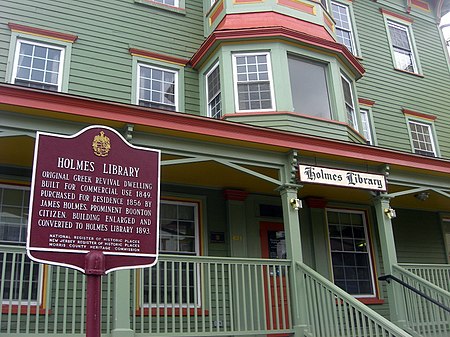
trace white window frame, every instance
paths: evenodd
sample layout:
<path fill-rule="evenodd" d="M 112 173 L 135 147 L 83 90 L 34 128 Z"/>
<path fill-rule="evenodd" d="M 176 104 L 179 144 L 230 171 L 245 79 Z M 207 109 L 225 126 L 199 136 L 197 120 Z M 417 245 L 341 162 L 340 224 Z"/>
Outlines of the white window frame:
<path fill-rule="evenodd" d="M 159 303 L 155 303 L 156 299 L 152 297 L 152 303 L 148 303 L 148 298 L 145 298 L 143 287 L 142 289 L 141 298 L 142 308 L 159 308 L 163 307 L 178 308 L 201 308 L 201 287 L 202 281 L 199 267 L 197 270 L 193 270 L 193 273 L 196 273 L 196 279 L 197 281 L 195 293 L 198 295 L 194 298 L 190 296 L 190 303 L 184 303 L 180 306 L 177 302 L 172 305 L 173 300 L 166 303 L 163 298 L 159 297 Z M 184 205 L 194 207 L 195 227 L 195 252 L 186 254 L 188 256 L 200 256 L 200 203 L 195 201 L 162 200 L 161 199 L 161 204 Z M 144 285 L 144 281 L 145 273 L 150 273 L 159 271 L 159 266 L 157 265 L 151 268 L 147 268 L 140 273 L 140 284 Z M 161 248 L 163 245 L 159 244 L 161 255 L 166 254 L 183 254 L 183 252 L 175 251 L 162 251 Z M 163 269 L 166 264 L 162 262 L 159 262 Z M 158 235 L 161 241 L 162 235 Z M 190 282 L 194 282 L 194 280 L 190 278 Z M 194 269 L 196 268 L 194 264 Z"/>
<path fill-rule="evenodd" d="M 37 289 L 36 298 L 31 298 L 30 293 L 27 298 L 14 299 L 10 294 L 9 298 L 3 298 L 5 294 L 1 294 L 0 300 L 3 305 L 19 305 L 17 304 L 26 305 L 37 306 L 42 303 L 43 289 L 43 282 L 44 266 L 32 261 L 26 256 L 23 261 L 27 264 L 33 264 L 33 269 L 37 274 L 37 279 L 36 283 Z M 0 245 L 14 247 L 11 251 L 7 249 L 0 252 L 0 258 L 3 262 L 4 254 L 10 255 L 15 259 L 14 268 L 22 268 L 22 259 L 21 254 L 26 254 L 24 247 L 26 243 L 21 241 L 15 242 L 5 242 L 0 243 Z M 0 188 L 2 191 L 5 189 L 25 191 L 30 191 L 29 187 L 16 186 L 0 184 Z M 13 280 L 13 289 L 20 284 L 20 280 Z M 23 226 L 27 233 L 28 220 L 26 220 Z M 0 211 L 3 211 L 3 202 L 0 206 Z M 11 285 L 11 279 L 7 279 L 6 282 Z M 27 292 L 30 288 L 27 284 Z M 17 255 L 17 251 L 21 252 Z M 21 206 L 25 208 L 25 205 Z M 29 208 L 28 204 L 27 211 Z"/>
<path fill-rule="evenodd" d="M 348 29 L 338 25 L 338 23 L 337 18 L 333 16 L 335 20 L 336 24 L 335 26 L 336 32 L 336 37 L 340 40 L 337 31 L 343 31 L 349 33 L 350 37 L 350 47 L 343 42 L 343 41 L 338 41 L 347 47 L 350 51 L 352 54 L 357 55 L 356 41 L 355 36 L 355 31 L 354 31 L 352 19 L 349 6 L 335 1 L 331 1 L 331 7 L 332 7 L 331 11 L 334 15 L 334 6 L 342 8 L 345 10 L 345 15 L 347 19 L 349 24 L 349 28 Z"/>
<path fill-rule="evenodd" d="M 411 140 L 411 144 L 413 152 L 414 153 L 426 156 L 434 157 L 438 156 L 436 143 L 435 142 L 434 131 L 433 126 L 429 123 L 424 122 L 413 119 L 408 118 L 407 120 L 409 133 Z M 428 130 L 428 135 L 430 139 L 429 145 L 430 143 L 431 145 L 433 154 L 432 156 L 430 151 L 429 154 L 430 155 L 423 153 L 428 151 L 415 147 L 414 143 L 415 139 L 413 137 L 413 132 L 411 128 L 411 124 L 415 124 L 425 128 Z"/>
<path fill-rule="evenodd" d="M 390 18 L 386 18 L 386 23 L 388 31 L 388 36 L 394 67 L 394 68 L 402 71 L 414 73 L 418 74 L 420 71 L 417 60 L 417 55 L 413 43 L 411 26 L 397 21 Z M 407 70 L 401 68 L 401 65 L 397 56 L 397 53 L 391 37 L 391 27 L 401 30 L 405 32 L 408 40 L 409 50 L 408 50 L 411 60 L 412 71 Z"/>
<path fill-rule="evenodd" d="M 326 208 L 327 219 L 326 221 L 327 225 L 328 245 L 330 257 L 331 269 L 332 278 L 334 283 L 334 271 L 332 258 L 332 254 L 330 232 L 329 227 L 330 223 L 328 217 L 328 212 L 333 212 L 349 214 L 359 214 L 363 221 L 364 230 L 365 236 L 366 250 L 365 255 L 366 253 L 369 261 L 370 276 L 372 287 L 371 292 L 367 294 L 355 294 L 351 296 L 358 298 L 377 298 L 378 296 L 376 279 L 375 274 L 375 270 L 373 258 L 373 253 L 370 240 L 367 216 L 366 212 L 362 210 L 356 210 L 336 208 Z"/>
<path fill-rule="evenodd" d="M 275 94 L 273 84 L 272 71 L 270 53 L 268 52 L 253 52 L 251 53 L 239 53 L 233 54 L 233 67 L 234 85 L 235 105 L 236 112 L 268 111 L 275 111 Z M 271 108 L 261 109 L 241 109 L 239 105 L 239 92 L 238 87 L 240 83 L 244 84 L 247 83 L 254 83 L 265 82 L 269 82 L 270 94 Z M 268 80 L 262 81 L 254 81 L 238 82 L 237 65 L 237 61 L 236 61 L 238 57 L 258 56 L 262 56 L 263 54 L 266 58 L 267 69 L 268 75 Z"/>
<path fill-rule="evenodd" d="M 11 83 L 15 84 L 17 79 L 17 75 L 18 67 L 21 45 L 24 44 L 29 44 L 35 46 L 39 46 L 51 49 L 60 50 L 60 57 L 58 71 L 58 80 L 56 85 L 57 89 L 56 92 L 62 92 L 62 87 L 64 71 L 65 51 L 65 47 L 60 47 L 62 46 L 52 44 L 39 42 L 25 39 L 21 38 L 16 39 L 16 43 L 14 55 L 14 59 L 11 78 Z M 49 84 L 44 81 L 40 82 L 41 81 L 35 81 L 29 80 L 30 83 Z M 48 85 L 54 85 L 53 83 Z"/>
<path fill-rule="evenodd" d="M 220 119 L 222 115 L 222 108 L 221 81 L 219 63 L 216 63 L 211 69 L 205 76 L 206 91 L 207 111 L 207 116 L 212 118 L 216 118 Z M 209 78 L 214 71 L 218 70 L 219 88 L 220 89 L 216 92 L 212 98 L 209 97 Z M 220 108 L 220 114 L 218 115 L 213 115 L 212 112 L 212 108 L 211 103 L 215 101 L 218 96 L 220 96 L 219 103 L 221 107 Z"/>
<path fill-rule="evenodd" d="M 366 139 L 368 144 L 373 145 L 374 145 L 374 141 L 373 130 L 370 115 L 370 110 L 366 108 L 360 108 L 360 113 L 362 128 L 362 132 Z"/>
<path fill-rule="evenodd" d="M 179 111 L 179 74 L 178 70 L 176 70 L 159 66 L 156 66 L 152 64 L 142 63 L 144 62 L 137 62 L 136 87 L 136 104 L 145 107 L 151 107 L 144 105 L 140 105 L 140 92 L 141 86 L 140 84 L 141 76 L 140 72 L 142 67 L 152 69 L 159 70 L 165 72 L 169 72 L 173 74 L 175 79 L 174 84 L 174 109 L 172 110 L 166 108 L 166 110 L 173 111 Z M 154 105 L 170 106 L 170 104 L 167 104 L 150 100 L 149 102 L 156 104 Z M 164 107 L 155 107 L 153 108 L 165 109 Z M 165 93 L 161 91 L 162 96 Z"/>
<path fill-rule="evenodd" d="M 357 131 L 359 132 L 358 120 L 356 112 L 354 93 L 352 82 L 348 80 L 345 76 L 341 74 L 342 84 L 342 89 L 344 104 L 345 108 L 346 120 L 348 124 L 349 125 Z M 345 97 L 345 93 L 344 82 L 347 84 L 350 92 L 351 100 L 352 101 L 348 102 L 347 101 Z M 352 109 L 351 110 L 350 115 L 346 108 Z M 352 117 L 353 123 L 351 123 L 350 116 Z"/>

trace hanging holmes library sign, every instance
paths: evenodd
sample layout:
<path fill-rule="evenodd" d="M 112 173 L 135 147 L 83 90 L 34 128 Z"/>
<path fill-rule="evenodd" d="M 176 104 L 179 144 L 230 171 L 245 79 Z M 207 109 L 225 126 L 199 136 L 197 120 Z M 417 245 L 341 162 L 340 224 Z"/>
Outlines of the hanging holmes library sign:
<path fill-rule="evenodd" d="M 156 263 L 158 247 L 160 151 L 132 146 L 115 130 L 102 126 L 91 126 L 72 136 L 65 136 L 38 132 L 36 140 L 27 245 L 28 255 L 35 261 L 71 267 L 86 273 L 86 255 L 91 252 L 100 253 L 104 265 L 100 268 L 105 272 L 120 269 L 150 266 Z"/>
<path fill-rule="evenodd" d="M 386 180 L 384 175 L 380 174 L 374 174 L 361 172 L 336 169 L 306 165 L 299 165 L 299 176 L 301 182 L 329 185 L 344 187 L 364 189 L 380 191 L 386 191 Z"/>

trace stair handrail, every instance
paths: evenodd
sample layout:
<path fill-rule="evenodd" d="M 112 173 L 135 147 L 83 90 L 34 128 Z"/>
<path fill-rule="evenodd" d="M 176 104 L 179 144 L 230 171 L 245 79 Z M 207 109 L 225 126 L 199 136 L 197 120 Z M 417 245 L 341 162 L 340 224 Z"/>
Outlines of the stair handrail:
<path fill-rule="evenodd" d="M 434 291 L 438 292 L 441 295 L 450 299 L 450 292 L 444 289 L 425 279 L 419 276 L 399 265 L 393 265 L 393 270 L 398 273 L 402 273 L 416 281 L 420 282 L 425 286 L 429 288 Z"/>
<path fill-rule="evenodd" d="M 296 267 L 316 280 L 322 285 L 339 297 L 353 307 L 364 314 L 382 327 L 390 333 L 395 336 L 402 337 L 411 337 L 411 335 L 407 332 L 367 306 L 337 286 L 332 282 L 302 262 L 296 261 Z"/>
<path fill-rule="evenodd" d="M 450 307 L 448 307 L 436 300 L 414 287 L 413 287 L 402 280 L 393 275 L 389 274 L 385 274 L 377 278 L 381 281 L 385 281 L 390 284 L 390 280 L 392 280 L 396 282 L 417 294 L 425 299 L 430 302 L 438 306 L 444 310 L 450 313 Z"/>

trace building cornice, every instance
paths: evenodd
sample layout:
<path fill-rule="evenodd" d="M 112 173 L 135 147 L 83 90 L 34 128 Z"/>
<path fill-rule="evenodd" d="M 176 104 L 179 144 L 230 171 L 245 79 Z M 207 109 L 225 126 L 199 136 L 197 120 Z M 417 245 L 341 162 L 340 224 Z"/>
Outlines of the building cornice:
<path fill-rule="evenodd" d="M 355 56 L 343 45 L 331 39 L 305 33 L 305 32 L 282 26 L 270 26 L 268 27 L 252 27 L 217 30 L 210 34 L 199 49 L 190 60 L 190 64 L 195 68 L 208 54 L 212 50 L 219 44 L 223 42 L 246 40 L 253 40 L 257 41 L 261 39 L 274 38 L 282 38 L 295 41 L 300 43 L 340 55 L 353 69 L 358 78 L 364 74 L 365 69 Z M 245 14 L 242 14 L 242 20 L 245 21 Z M 226 24 L 222 27 L 228 27 Z"/>

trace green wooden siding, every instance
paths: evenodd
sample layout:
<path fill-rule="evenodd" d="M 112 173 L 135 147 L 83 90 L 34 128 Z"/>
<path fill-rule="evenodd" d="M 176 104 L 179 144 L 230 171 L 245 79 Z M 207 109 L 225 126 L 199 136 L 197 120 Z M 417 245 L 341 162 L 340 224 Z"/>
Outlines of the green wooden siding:
<path fill-rule="evenodd" d="M 131 103 L 131 56 L 128 48 L 137 48 L 165 55 L 189 59 L 198 48 L 203 40 L 202 16 L 202 2 L 197 0 L 186 2 L 186 15 L 131 1 L 79 1 L 75 2 L 66 0 L 57 2 L 45 1 L 28 1 L 14 2 L 1 0 L 0 5 L 2 9 L 0 16 L 0 71 L 1 81 L 5 80 L 5 72 L 9 47 L 10 33 L 7 23 L 11 22 L 39 28 L 77 35 L 78 39 L 74 42 L 70 70 L 69 94 L 126 103 Z M 197 74 L 188 68 L 185 87 L 186 103 L 186 112 L 198 114 L 198 83 Z"/>
<path fill-rule="evenodd" d="M 448 95 L 450 91 L 450 83 L 449 70 L 436 23 L 431 19 L 423 16 L 411 15 L 413 19 L 412 28 L 420 62 L 423 73 L 423 77 L 413 75 L 394 70 L 383 17 L 379 10 L 383 6 L 379 3 L 368 1 L 353 2 L 355 17 L 362 54 L 362 63 L 366 70 L 365 76 L 357 82 L 358 96 L 375 101 L 372 112 L 379 146 L 411 152 L 411 148 L 406 121 L 401 109 L 404 108 L 419 112 L 436 116 L 435 126 L 441 157 L 450 158 L 450 135 L 446 130 L 450 122 L 450 100 Z M 396 8 L 384 7 L 386 9 L 404 16 L 409 16 L 403 11 L 397 11 Z"/>
<path fill-rule="evenodd" d="M 447 263 L 442 231 L 437 213 L 414 210 L 404 210 L 398 209 L 396 217 L 393 222 L 393 226 L 397 251 L 398 263 L 423 263 L 427 264 L 436 263 Z"/>
<path fill-rule="evenodd" d="M 246 115 L 240 116 L 238 112 L 235 115 L 227 116 L 226 120 L 248 124 L 293 132 L 345 141 L 349 141 L 362 143 L 364 142 L 362 138 L 358 136 L 345 125 L 334 122 L 329 122 L 324 120 L 312 118 L 298 114 L 280 114 Z"/>

